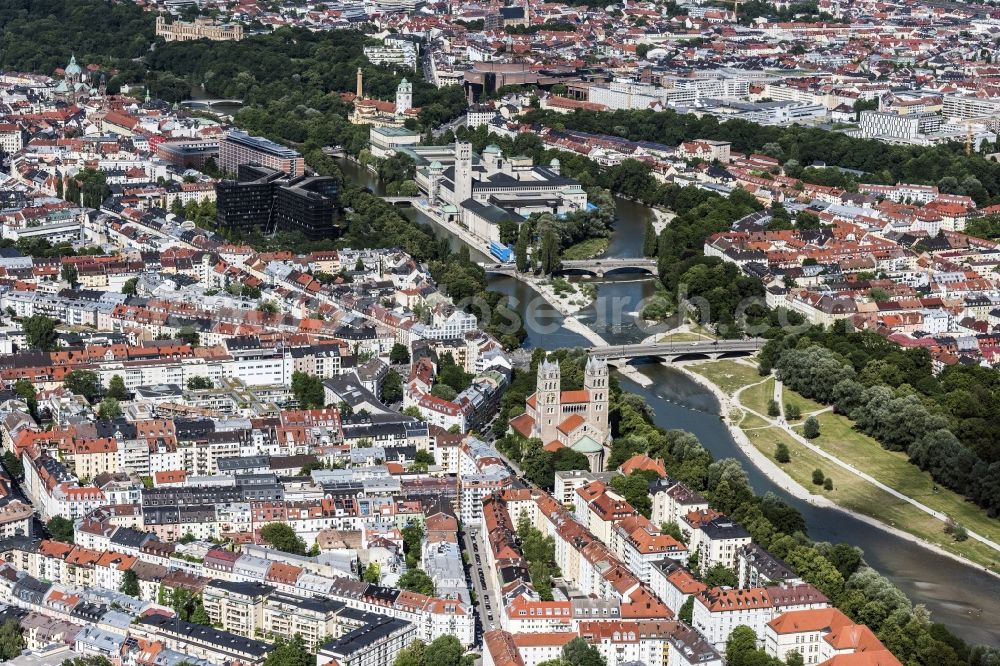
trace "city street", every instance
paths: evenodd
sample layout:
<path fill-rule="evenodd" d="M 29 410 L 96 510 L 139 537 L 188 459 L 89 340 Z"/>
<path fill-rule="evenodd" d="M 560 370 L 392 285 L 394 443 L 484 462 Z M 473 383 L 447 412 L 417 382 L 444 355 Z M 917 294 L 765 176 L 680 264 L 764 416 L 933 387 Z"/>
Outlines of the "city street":
<path fill-rule="evenodd" d="M 477 600 L 476 611 L 479 616 L 482 631 L 488 631 L 493 626 L 500 627 L 500 622 L 499 614 L 501 607 L 497 600 L 497 595 L 484 568 L 486 557 L 484 550 L 485 546 L 479 537 L 479 527 L 472 527 L 463 533 L 463 546 L 469 557 L 469 574 Z"/>

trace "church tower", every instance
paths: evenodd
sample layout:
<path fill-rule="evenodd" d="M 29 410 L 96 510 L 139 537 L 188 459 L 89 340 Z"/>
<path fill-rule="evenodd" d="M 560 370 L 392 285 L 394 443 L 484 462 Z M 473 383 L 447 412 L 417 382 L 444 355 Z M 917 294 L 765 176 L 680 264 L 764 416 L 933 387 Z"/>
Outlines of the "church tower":
<path fill-rule="evenodd" d="M 77 101 L 78 87 L 82 81 L 83 73 L 82 69 L 78 64 L 75 58 L 75 54 L 71 54 L 71 59 L 64 71 L 64 77 L 66 84 L 70 101 L 74 103 Z"/>
<path fill-rule="evenodd" d="M 436 206 L 440 204 L 440 191 L 441 181 L 443 177 L 443 166 L 439 161 L 435 160 L 430 164 L 428 172 L 429 185 L 428 198 L 431 205 Z"/>
<path fill-rule="evenodd" d="M 412 108 L 412 85 L 404 78 L 400 83 L 397 89 L 396 96 L 396 114 L 401 115 Z"/>
<path fill-rule="evenodd" d="M 544 444 L 558 439 L 557 427 L 561 421 L 561 412 L 560 367 L 558 363 L 553 363 L 543 359 L 538 366 L 536 385 L 536 406 L 538 417 L 536 424 L 538 431 L 537 435 Z"/>
<path fill-rule="evenodd" d="M 594 429 L 595 433 L 594 439 L 602 443 L 606 442 L 609 437 L 608 415 L 609 405 L 609 369 L 606 361 L 588 358 L 585 369 L 584 386 L 589 395 L 589 399 L 586 418 L 588 425 Z"/>
<path fill-rule="evenodd" d="M 465 201 L 472 197 L 472 143 L 457 141 L 455 145 L 454 186 L 455 199 L 453 203 L 457 208 Z"/>

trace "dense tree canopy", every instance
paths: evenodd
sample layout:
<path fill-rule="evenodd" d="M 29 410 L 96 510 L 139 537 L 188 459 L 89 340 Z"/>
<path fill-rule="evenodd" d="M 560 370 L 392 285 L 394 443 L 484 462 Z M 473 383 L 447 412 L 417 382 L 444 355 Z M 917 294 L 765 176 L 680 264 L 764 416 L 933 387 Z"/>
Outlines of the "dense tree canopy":
<path fill-rule="evenodd" d="M 290 639 L 278 638 L 270 649 L 264 662 L 264 666 L 314 666 L 316 659 L 314 655 L 309 652 L 301 635 L 297 634 Z"/>
<path fill-rule="evenodd" d="M 446 634 L 437 638 L 428 645 L 421 640 L 416 640 L 407 647 L 399 652 L 394 662 L 394 666 L 458 666 L 463 663 L 462 658 L 465 651 L 458 639 L 454 635 Z"/>
<path fill-rule="evenodd" d="M 56 327 L 57 321 L 43 315 L 35 315 L 25 318 L 22 322 L 22 327 L 28 346 L 44 351 L 50 351 L 56 347 L 57 343 L 57 338 Z"/>
<path fill-rule="evenodd" d="M 649 494 L 649 483 L 659 477 L 656 472 L 649 470 L 635 470 L 629 476 L 617 475 L 611 479 L 610 484 L 617 491 L 641 514 L 647 518 L 651 515 L 652 506 Z"/>
<path fill-rule="evenodd" d="M 292 377 L 292 388 L 293 394 L 300 408 L 305 409 L 322 408 L 325 404 L 325 394 L 322 380 L 318 377 L 305 372 L 295 371 Z"/>
<path fill-rule="evenodd" d="M 300 555 L 304 555 L 306 551 L 305 543 L 287 523 L 268 523 L 261 528 L 261 538 L 275 548 L 285 552 Z"/>
<path fill-rule="evenodd" d="M 517 534 L 521 541 L 522 554 L 528 563 L 529 574 L 532 582 L 541 599 L 545 601 L 552 601 L 552 578 L 560 575 L 555 559 L 555 546 L 554 539 L 550 536 L 546 536 L 532 524 L 526 514 L 522 514 L 517 521 Z"/>
<path fill-rule="evenodd" d="M 55 516 L 50 519 L 46 525 L 50 537 L 54 540 L 72 544 L 74 541 L 74 527 L 72 521 L 62 516 Z"/>
<path fill-rule="evenodd" d="M 64 386 L 75 394 L 81 395 L 89 401 L 92 401 L 101 391 L 101 385 L 99 376 L 96 372 L 89 370 L 74 370 L 66 374 L 64 381 Z"/>
<path fill-rule="evenodd" d="M 122 582 L 120 586 L 120 591 L 124 594 L 137 598 L 141 596 L 141 591 L 139 581 L 137 575 L 133 570 L 129 569 L 124 572 L 122 578 Z"/>
<path fill-rule="evenodd" d="M 404 555 L 407 566 L 414 569 L 421 560 L 422 542 L 424 531 L 420 524 L 414 523 L 409 525 L 401 530 L 403 539 Z"/>
<path fill-rule="evenodd" d="M 7 660 L 12 660 L 20 655 L 25 646 L 25 642 L 23 638 L 20 623 L 15 619 L 7 619 L 0 627 L 0 659 Z"/>
<path fill-rule="evenodd" d="M 761 354 L 761 371 L 775 367 L 789 387 L 807 396 L 834 406 L 837 412 L 850 416 L 856 428 L 879 441 L 887 449 L 907 452 L 912 462 L 931 473 L 937 482 L 968 497 L 993 515 L 1000 515 L 1000 423 L 990 416 L 1000 409 L 1000 372 L 979 366 L 953 366 L 934 376 L 929 352 L 922 348 L 904 350 L 873 332 L 849 332 L 842 323 L 827 329 L 813 327 L 800 336 L 788 335 L 772 339 Z"/>
<path fill-rule="evenodd" d="M 154 14 L 145 11 L 131 2 L 112 3 L 101 0 L 75 0 L 71 3 L 60 0 L 5 0 L 0 7 L 0 69 L 38 72 L 50 75 L 58 68 L 65 67 L 74 53 L 81 65 L 91 62 L 110 63 L 139 57 L 146 53 L 153 40 Z"/>
<path fill-rule="evenodd" d="M 433 596 L 435 589 L 434 582 L 426 572 L 418 568 L 411 568 L 399 578 L 398 586 L 403 589 L 415 592 L 429 596 Z"/>

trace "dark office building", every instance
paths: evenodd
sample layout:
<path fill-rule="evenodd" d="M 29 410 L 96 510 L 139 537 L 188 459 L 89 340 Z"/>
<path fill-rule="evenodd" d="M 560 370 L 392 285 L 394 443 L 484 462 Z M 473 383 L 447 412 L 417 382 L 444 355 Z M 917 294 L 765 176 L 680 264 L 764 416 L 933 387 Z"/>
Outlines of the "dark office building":
<path fill-rule="evenodd" d="M 262 166 L 245 164 L 238 168 L 238 181 L 222 181 L 217 184 L 217 219 L 220 227 L 244 231 L 258 228 L 267 233 L 275 231 L 300 231 L 312 241 L 336 236 L 339 232 L 336 222 L 339 205 L 339 184 L 333 178 L 316 176 L 302 176 L 290 178 L 282 172 Z"/>

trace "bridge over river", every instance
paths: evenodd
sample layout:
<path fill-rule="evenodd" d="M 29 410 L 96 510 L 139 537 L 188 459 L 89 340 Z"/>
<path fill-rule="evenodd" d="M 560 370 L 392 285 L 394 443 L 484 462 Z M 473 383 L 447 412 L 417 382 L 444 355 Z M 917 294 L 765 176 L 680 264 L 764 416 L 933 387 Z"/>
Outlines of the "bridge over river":
<path fill-rule="evenodd" d="M 590 348 L 588 352 L 592 358 L 606 360 L 615 365 L 625 363 L 639 359 L 655 361 L 672 361 L 696 357 L 717 359 L 724 357 L 731 357 L 749 355 L 759 351 L 768 340 L 761 338 L 751 338 L 739 340 L 709 340 L 694 342 L 678 342 L 644 343 L 628 345 L 618 345 Z"/>

